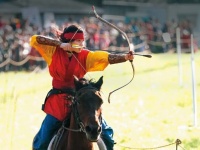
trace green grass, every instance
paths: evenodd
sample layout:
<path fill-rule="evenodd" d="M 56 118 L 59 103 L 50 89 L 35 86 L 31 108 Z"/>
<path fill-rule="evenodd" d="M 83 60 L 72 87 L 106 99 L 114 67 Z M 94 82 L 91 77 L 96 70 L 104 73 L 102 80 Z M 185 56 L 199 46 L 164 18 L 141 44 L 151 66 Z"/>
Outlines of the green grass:
<path fill-rule="evenodd" d="M 111 65 L 103 72 L 88 73 L 87 77 L 98 79 L 102 74 L 104 77 L 104 82 L 102 90 L 104 100 L 103 115 L 109 125 L 113 127 L 115 133 L 114 136 L 116 143 L 116 150 L 125 150 L 124 146 L 132 148 L 148 148 L 157 147 L 174 143 L 178 138 L 182 142 L 180 146 L 187 150 L 200 150 L 200 100 L 200 53 L 195 53 L 195 69 L 196 83 L 197 105 L 197 127 L 194 127 L 194 123 L 192 97 L 191 61 L 190 54 L 184 54 L 181 56 L 182 76 L 182 85 L 179 84 L 179 74 L 177 54 L 153 54 L 152 59 L 135 56 L 134 64 L 135 68 L 135 75 L 133 81 L 127 86 L 115 92 L 111 96 L 111 103 L 109 104 L 107 100 L 109 92 L 129 82 L 132 76 L 132 71 L 129 62 L 116 65 Z M 0 73 L 0 131 L 1 135 L 0 142 L 0 149 L 5 150 L 27 150 L 31 149 L 32 139 L 37 132 L 45 115 L 41 110 L 41 106 L 48 91 L 51 87 L 51 78 L 46 70 L 39 73 L 18 72 Z M 175 144 L 167 147 L 161 148 L 159 150 L 176 150 Z"/>

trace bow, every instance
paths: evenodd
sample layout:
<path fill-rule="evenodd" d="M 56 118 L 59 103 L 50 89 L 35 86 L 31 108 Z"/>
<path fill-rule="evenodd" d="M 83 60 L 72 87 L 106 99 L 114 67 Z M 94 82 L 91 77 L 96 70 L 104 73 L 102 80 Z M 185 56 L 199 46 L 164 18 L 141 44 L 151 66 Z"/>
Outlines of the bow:
<path fill-rule="evenodd" d="M 94 5 L 92 8 L 95 16 L 97 19 L 110 26 L 115 29 L 120 33 L 121 33 L 128 43 L 129 49 L 129 54 L 133 55 L 137 55 L 146 57 L 151 58 L 151 55 L 147 55 L 139 54 L 133 52 L 134 46 L 130 41 L 126 33 L 111 23 L 105 20 L 98 15 L 96 11 Z M 108 97 L 108 101 L 110 104 L 110 97 L 112 93 L 128 85 L 132 81 L 134 77 L 135 71 L 134 67 L 133 62 L 131 59 L 130 62 L 132 67 L 133 73 L 133 75 L 130 81 L 124 85 L 110 92 Z"/>

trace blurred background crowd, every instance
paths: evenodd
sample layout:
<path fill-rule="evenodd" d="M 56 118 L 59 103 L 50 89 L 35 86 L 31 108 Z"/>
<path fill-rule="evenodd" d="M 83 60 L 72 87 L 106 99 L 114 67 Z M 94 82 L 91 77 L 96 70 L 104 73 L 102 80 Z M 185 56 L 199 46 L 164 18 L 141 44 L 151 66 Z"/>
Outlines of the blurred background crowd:
<path fill-rule="evenodd" d="M 51 20 L 46 26 L 41 28 L 36 25 L 32 23 L 27 19 L 18 18 L 14 16 L 7 20 L 4 20 L 2 16 L 0 16 L 0 71 L 26 70 L 29 71 L 34 70 L 36 67 L 45 68 L 46 64 L 40 56 L 38 52 L 29 45 L 29 40 L 31 36 L 35 34 L 39 34 L 52 37 L 53 38 L 57 38 L 54 32 L 54 28 L 58 28 L 61 30 L 68 25 L 73 23 L 77 23 L 82 26 L 85 30 L 86 40 L 85 45 L 87 49 L 94 50 L 105 50 L 114 53 L 119 53 L 122 51 L 128 51 L 127 42 L 120 33 L 114 29 L 104 24 L 93 17 L 84 17 L 78 20 L 72 17 L 66 16 L 66 19 L 61 22 L 57 23 L 55 20 Z M 142 18 L 127 19 L 123 21 L 118 21 L 110 19 L 108 21 L 112 23 L 125 32 L 128 36 L 131 42 L 134 44 L 135 52 L 150 53 L 159 53 L 176 52 L 176 36 L 177 28 L 181 29 L 180 30 L 181 44 L 182 49 L 185 49 L 185 53 L 190 51 L 190 37 L 193 32 L 192 27 L 190 20 L 186 19 L 178 22 L 172 19 L 172 20 L 161 23 L 159 19 L 148 17 L 144 18 L 140 17 Z M 195 51 L 199 50 L 198 49 L 198 45 L 196 41 L 194 41 Z"/>

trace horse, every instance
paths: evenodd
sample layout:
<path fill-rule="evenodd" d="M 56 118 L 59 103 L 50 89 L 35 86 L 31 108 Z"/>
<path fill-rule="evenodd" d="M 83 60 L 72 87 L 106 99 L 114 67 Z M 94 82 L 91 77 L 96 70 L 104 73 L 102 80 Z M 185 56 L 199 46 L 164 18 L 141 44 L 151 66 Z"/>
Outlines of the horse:
<path fill-rule="evenodd" d="M 100 93 L 100 90 L 103 83 L 103 76 L 99 78 L 100 79 L 96 82 L 91 81 L 93 80 L 87 80 L 84 78 L 78 79 L 78 78 L 74 76 L 75 91 L 75 95 L 72 98 L 72 112 L 69 121 L 68 120 L 69 125 L 66 125 L 66 123 L 63 123 L 62 127 L 58 130 L 57 134 L 54 136 L 49 145 L 48 150 L 93 150 L 95 147 L 95 142 L 98 146 L 99 150 L 106 150 L 106 147 L 103 141 L 100 136 L 102 131 L 101 120 L 102 122 L 102 108 L 103 100 Z"/>

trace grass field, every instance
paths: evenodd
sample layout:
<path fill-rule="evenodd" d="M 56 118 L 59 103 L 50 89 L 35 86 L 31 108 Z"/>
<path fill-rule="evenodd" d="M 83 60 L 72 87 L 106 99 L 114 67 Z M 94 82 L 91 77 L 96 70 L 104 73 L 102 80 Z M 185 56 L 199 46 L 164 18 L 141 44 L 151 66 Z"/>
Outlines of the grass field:
<path fill-rule="evenodd" d="M 115 92 L 111 95 L 111 104 L 107 102 L 109 92 L 125 84 L 131 79 L 132 71 L 129 62 L 121 64 L 109 66 L 104 72 L 89 73 L 87 77 L 98 79 L 102 74 L 104 77 L 104 82 L 102 90 L 104 101 L 103 112 L 104 117 L 109 125 L 115 130 L 114 138 L 117 143 L 115 147 L 116 150 L 137 149 L 153 148 L 161 150 L 176 150 L 176 144 L 161 148 L 156 148 L 174 143 L 176 139 L 180 139 L 182 143 L 178 146 L 178 150 L 184 149 L 187 150 L 200 150 L 200 74 L 200 52 L 195 54 L 196 98 L 197 114 L 196 126 L 194 126 L 194 120 L 192 90 L 191 58 L 190 54 L 183 54 L 181 57 L 181 62 L 182 74 L 180 78 L 177 56 L 176 54 L 153 54 L 151 59 L 136 56 L 134 61 L 135 71 L 135 76 L 133 81 L 127 86 L 122 89 Z M 32 139 L 38 130 L 45 115 L 41 110 L 41 106 L 48 91 L 51 87 L 51 78 L 46 70 L 38 73 L 34 72 L 18 72 L 0 73 L 0 143 L 0 150 L 31 150 Z M 178 80 L 182 79 L 182 85 Z"/>

